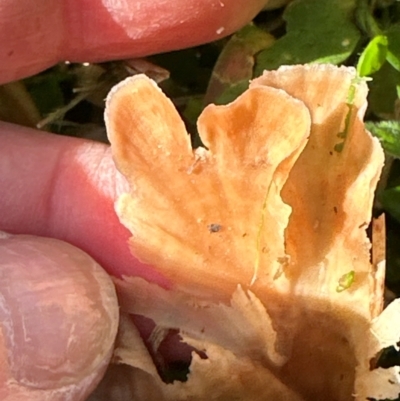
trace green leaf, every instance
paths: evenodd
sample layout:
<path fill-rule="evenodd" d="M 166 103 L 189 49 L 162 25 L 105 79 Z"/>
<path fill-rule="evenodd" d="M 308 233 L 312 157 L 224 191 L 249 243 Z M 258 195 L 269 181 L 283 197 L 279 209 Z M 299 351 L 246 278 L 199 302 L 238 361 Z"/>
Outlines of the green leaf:
<path fill-rule="evenodd" d="M 400 121 L 382 121 L 378 122 L 366 122 L 366 126 L 369 131 L 380 140 L 381 143 L 387 153 L 396 158 L 400 158 Z"/>
<path fill-rule="evenodd" d="M 390 64 L 398 71 L 400 71 L 400 24 L 396 24 L 391 26 L 387 32 L 388 44 L 388 48 L 387 59 Z"/>
<path fill-rule="evenodd" d="M 196 125 L 197 120 L 203 109 L 203 102 L 202 98 L 198 97 L 191 97 L 188 101 L 185 109 L 183 113 L 183 115 L 187 121 L 189 121 L 192 125 Z"/>
<path fill-rule="evenodd" d="M 51 69 L 37 76 L 32 77 L 25 80 L 25 83 L 42 116 L 52 112 L 56 109 L 65 105 L 65 100 L 62 88 L 62 84 L 67 81 L 72 79 L 68 72 L 60 71 L 62 69 L 58 66 L 56 66 Z"/>
<path fill-rule="evenodd" d="M 395 102 L 398 98 L 397 87 L 400 83 L 400 72 L 395 69 L 387 62 L 385 62 L 381 69 L 372 75 L 372 80 L 369 84 L 370 92 L 368 98 L 369 107 L 377 116 L 386 119 L 394 119 L 395 117 L 394 110 L 395 112 Z"/>
<path fill-rule="evenodd" d="M 370 76 L 372 74 L 378 71 L 382 66 L 385 63 L 388 51 L 388 39 L 385 35 L 380 35 L 374 37 L 369 43 L 362 53 L 359 59 L 357 66 L 357 72 L 360 77 Z"/>
<path fill-rule="evenodd" d="M 225 104 L 233 100 L 245 90 L 248 88 L 249 81 L 253 76 L 254 62 L 255 64 L 254 55 L 262 50 L 271 46 L 275 40 L 273 36 L 252 24 L 249 24 L 236 33 L 228 42 L 222 51 L 214 67 L 204 100 L 205 104 L 212 103 L 221 104 Z"/>
<path fill-rule="evenodd" d="M 379 199 L 384 209 L 393 216 L 396 220 L 400 222 L 400 186 L 390 188 L 383 191 L 380 196 Z"/>
<path fill-rule="evenodd" d="M 222 94 L 216 99 L 215 103 L 220 105 L 223 104 L 227 104 L 233 101 L 245 91 L 248 89 L 249 85 L 249 80 L 251 79 L 245 79 L 247 80 L 240 81 L 234 84 L 232 84 L 224 90 Z"/>
<path fill-rule="evenodd" d="M 287 33 L 271 47 L 259 53 L 256 66 L 256 75 L 261 75 L 264 69 L 271 70 L 285 64 L 324 63 L 338 64 L 344 61 L 353 53 L 360 38 L 360 33 L 354 22 L 354 13 L 356 5 L 356 0 L 331 0 L 327 1 L 315 0 L 296 0 L 286 8 L 283 17 L 287 23 Z"/>
<path fill-rule="evenodd" d="M 391 25 L 385 32 L 388 41 L 386 58 L 387 62 L 382 65 L 381 68 L 372 75 L 373 80 L 370 84 L 369 104 L 372 111 L 378 116 L 385 119 L 391 119 L 395 118 L 395 102 L 400 96 L 400 23 Z"/>
<path fill-rule="evenodd" d="M 338 279 L 338 284 L 336 290 L 338 292 L 342 292 L 351 287 L 355 279 L 355 272 L 356 271 L 352 270 L 351 271 L 341 276 L 339 280 Z"/>
<path fill-rule="evenodd" d="M 356 9 L 355 13 L 355 17 L 356 23 L 360 30 L 367 35 L 368 38 L 372 38 L 382 33 L 379 25 L 376 20 L 374 16 L 374 9 L 378 4 L 372 5 L 370 0 L 358 0 Z"/>

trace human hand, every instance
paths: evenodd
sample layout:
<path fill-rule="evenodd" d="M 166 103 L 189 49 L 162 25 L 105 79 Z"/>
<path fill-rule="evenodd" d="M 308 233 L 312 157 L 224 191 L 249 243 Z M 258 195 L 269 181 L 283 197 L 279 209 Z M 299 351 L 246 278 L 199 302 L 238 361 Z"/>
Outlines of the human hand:
<path fill-rule="evenodd" d="M 5 400 L 84 400 L 100 379 L 109 361 L 117 325 L 117 302 L 110 279 L 89 257 L 70 245 L 52 239 L 1 234 L 0 239 L 0 312 L 1 319 L 0 344 L 0 399 Z M 2 55 L 0 84 L 33 74 L 61 60 L 82 61 L 102 61 L 119 58 L 128 58 L 181 48 L 209 41 L 230 33 L 251 19 L 262 7 L 266 0 L 188 0 L 160 1 L 128 0 L 117 2 L 110 0 L 78 0 L 62 1 L 0 0 L 0 47 Z M 154 282 L 163 283 L 163 279 L 150 267 L 141 264 L 131 256 L 126 243 L 129 235 L 114 213 L 114 201 L 127 185 L 114 167 L 109 148 L 105 145 L 77 139 L 52 135 L 0 122 L 0 229 L 15 234 L 27 234 L 64 240 L 84 250 L 113 275 L 139 275 Z"/>

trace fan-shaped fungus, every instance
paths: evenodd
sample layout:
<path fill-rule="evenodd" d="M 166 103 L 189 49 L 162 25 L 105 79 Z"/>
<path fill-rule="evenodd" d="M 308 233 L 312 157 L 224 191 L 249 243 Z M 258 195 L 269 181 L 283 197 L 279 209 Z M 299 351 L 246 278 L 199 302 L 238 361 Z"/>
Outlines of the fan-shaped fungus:
<path fill-rule="evenodd" d="M 144 76 L 135 76 L 116 86 L 108 97 L 106 115 L 107 127 L 116 164 L 131 185 L 131 192 L 121 197 L 116 206 L 121 221 L 132 233 L 130 245 L 133 254 L 142 261 L 154 266 L 170 280 L 171 288 L 163 289 L 138 278 L 129 277 L 117 281 L 122 307 L 125 311 L 150 317 L 159 327 L 179 329 L 183 340 L 206 355 L 206 360 L 194 352 L 188 381 L 163 384 L 144 347 L 134 349 L 125 341 L 129 338 L 141 341 L 127 322 L 122 346 L 116 353 L 133 367 L 132 380 L 136 383 L 137 399 L 186 400 L 312 400 L 339 401 L 396 398 L 400 391 L 398 367 L 372 369 L 370 361 L 381 348 L 396 344 L 400 336 L 400 302 L 394 302 L 382 312 L 384 265 L 370 262 L 370 243 L 366 234 L 366 225 L 370 222 L 373 196 L 384 158 L 379 142 L 366 131 L 362 120 L 366 105 L 367 85 L 356 78 L 355 69 L 325 65 L 286 67 L 265 73 L 250 84 L 250 88 L 231 104 L 224 106 L 208 105 L 198 120 L 198 130 L 205 147 L 193 150 L 184 125 L 173 105 L 153 82 Z"/>

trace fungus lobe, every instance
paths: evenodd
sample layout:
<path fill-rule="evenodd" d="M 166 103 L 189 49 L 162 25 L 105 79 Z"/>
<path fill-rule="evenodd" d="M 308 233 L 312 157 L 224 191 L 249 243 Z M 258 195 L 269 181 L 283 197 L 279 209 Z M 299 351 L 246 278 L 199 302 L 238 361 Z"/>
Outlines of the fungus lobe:
<path fill-rule="evenodd" d="M 132 366 L 129 378 L 137 386 L 132 391 L 138 400 L 150 399 L 156 393 L 161 400 L 272 400 L 333 400 L 338 401 L 395 398 L 400 393 L 399 367 L 370 369 L 370 360 L 383 348 L 397 345 L 400 335 L 400 303 L 395 301 L 382 311 L 384 263 L 381 259 L 370 262 L 370 246 L 365 223 L 370 221 L 373 197 L 384 159 L 380 143 L 366 131 L 362 120 L 366 105 L 367 85 L 357 79 L 354 69 L 327 65 L 285 66 L 276 71 L 268 71 L 251 82 L 249 89 L 232 103 L 225 106 L 208 105 L 198 120 L 198 131 L 205 147 L 193 150 L 183 123 L 173 105 L 151 80 L 140 74 L 115 86 L 107 98 L 106 123 L 116 165 L 130 183 L 131 191 L 119 199 L 116 209 L 121 221 L 133 233 L 129 245 L 134 256 L 159 270 L 171 283 L 167 290 L 137 277 L 116 280 L 123 312 L 143 315 L 152 319 L 159 329 L 178 329 L 183 340 L 194 348 L 188 380 L 167 385 L 162 382 L 145 348 L 138 346 L 140 338 L 132 325 L 126 324 L 122 330 L 120 347 L 116 351 L 121 361 Z"/>

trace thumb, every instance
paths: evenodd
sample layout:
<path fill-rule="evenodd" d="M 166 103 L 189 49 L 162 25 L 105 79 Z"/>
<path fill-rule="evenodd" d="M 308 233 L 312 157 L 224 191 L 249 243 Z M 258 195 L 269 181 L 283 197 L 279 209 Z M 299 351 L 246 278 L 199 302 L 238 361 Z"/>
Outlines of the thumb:
<path fill-rule="evenodd" d="M 13 236 L 0 232 L 0 399 L 4 401 L 49 401 L 84 400 L 100 380 L 110 360 L 118 325 L 118 306 L 115 291 L 111 280 L 95 261 L 82 251 L 67 243 L 53 239 L 30 236 Z"/>

